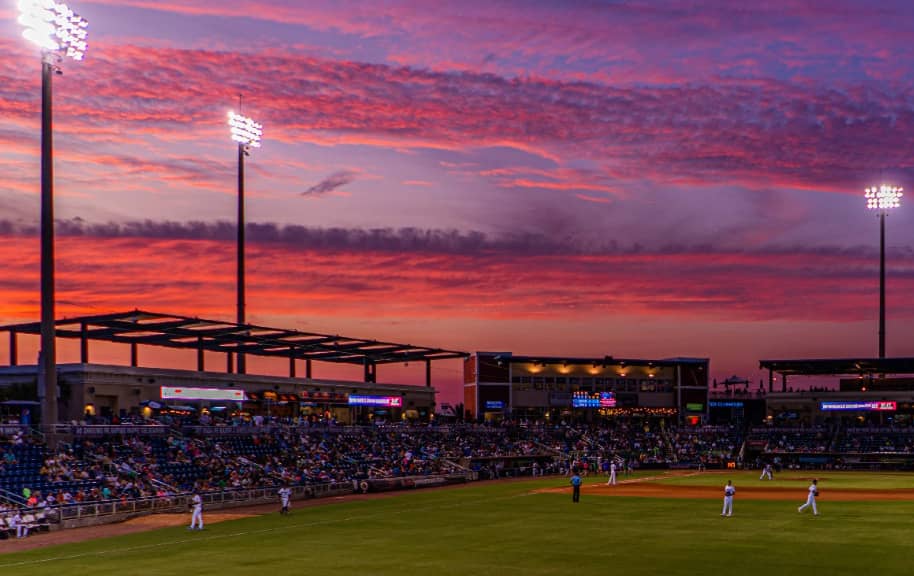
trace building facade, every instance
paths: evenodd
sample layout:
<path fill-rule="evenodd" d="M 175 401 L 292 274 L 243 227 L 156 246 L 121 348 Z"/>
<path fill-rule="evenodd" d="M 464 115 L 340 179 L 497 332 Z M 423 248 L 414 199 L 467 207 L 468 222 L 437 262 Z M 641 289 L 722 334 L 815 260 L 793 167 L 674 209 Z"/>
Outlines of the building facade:
<path fill-rule="evenodd" d="M 92 364 L 60 364 L 57 369 L 59 390 L 58 411 L 61 421 L 79 421 L 89 416 L 108 420 L 149 410 L 150 406 L 188 406 L 197 410 L 217 406 L 252 414 L 331 417 L 342 423 L 366 422 L 375 418 L 396 421 L 406 418 L 427 420 L 435 408 L 435 388 L 420 386 L 207 372 L 170 369 Z M 0 386 L 33 386 L 37 380 L 37 366 L 0 367 Z"/>
<path fill-rule="evenodd" d="M 477 419 L 520 418 L 550 419 L 569 415 L 589 418 L 631 414 L 654 415 L 689 419 L 694 423 L 703 422 L 707 414 L 709 359 L 681 358 L 654 360 L 610 358 L 573 358 L 554 356 L 518 356 L 508 352 L 477 352 L 466 359 L 464 365 L 464 405 L 468 417 Z"/>

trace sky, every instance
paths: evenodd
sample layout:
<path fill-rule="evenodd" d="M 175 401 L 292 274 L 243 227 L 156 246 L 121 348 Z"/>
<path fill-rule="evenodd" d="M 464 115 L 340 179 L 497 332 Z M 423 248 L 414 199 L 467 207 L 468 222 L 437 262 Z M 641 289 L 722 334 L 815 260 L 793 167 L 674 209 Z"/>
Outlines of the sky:
<path fill-rule="evenodd" d="M 264 124 L 264 143 L 246 160 L 248 319 L 258 324 L 455 349 L 563 356 L 710 357 L 712 376 L 757 378 L 760 358 L 873 357 L 877 352 L 879 224 L 862 199 L 864 187 L 881 184 L 914 185 L 914 4 L 906 0 L 776 0 L 760 3 L 702 0 L 379 2 L 333 1 L 73 0 L 72 9 L 89 20 L 89 46 L 84 62 L 66 61 L 53 82 L 58 315 L 76 316 L 137 308 L 226 320 L 234 318 L 236 150 L 228 135 L 227 112 L 238 110 Z M 39 318 L 40 54 L 22 38 L 14 0 L 0 2 L 0 323 L 31 321 Z M 914 206 L 907 200 L 886 219 L 888 356 L 914 356 Z M 441 362 L 432 372 L 442 402 L 460 399 L 461 363 Z M 422 382 L 422 366 L 379 367 L 378 381 Z M 127 363 L 127 351 L 103 349 L 93 360 Z M 62 344 L 59 361 L 78 359 L 76 347 Z M 174 359 L 143 351 L 144 357 L 194 365 L 194 357 Z M 284 372 L 282 364 L 256 365 L 262 372 Z M 38 343 L 23 341 L 21 355 L 28 358 Z M 337 376 L 330 366 L 314 376 Z"/>

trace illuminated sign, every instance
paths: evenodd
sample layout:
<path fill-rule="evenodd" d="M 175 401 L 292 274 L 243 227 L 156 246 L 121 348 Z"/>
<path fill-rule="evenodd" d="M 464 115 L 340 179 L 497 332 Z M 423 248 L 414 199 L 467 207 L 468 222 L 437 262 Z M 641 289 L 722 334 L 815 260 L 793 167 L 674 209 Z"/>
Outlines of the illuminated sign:
<path fill-rule="evenodd" d="M 686 409 L 687 411 L 696 412 L 700 412 L 704 410 L 704 405 L 701 403 L 687 403 L 686 405 Z"/>
<path fill-rule="evenodd" d="M 505 401 L 485 401 L 485 409 L 490 410 L 500 410 L 504 409 L 505 405 Z"/>
<path fill-rule="evenodd" d="M 231 389 L 209 388 L 185 387 L 161 386 L 161 399 L 205 400 L 228 401 L 242 402 L 246 400 L 245 392 L 243 390 Z"/>
<path fill-rule="evenodd" d="M 850 401 L 825 401 L 820 403 L 820 410 L 825 411 L 895 411 L 897 408 L 897 403 L 894 401 L 862 401 L 858 402 Z"/>
<path fill-rule="evenodd" d="M 606 392 L 592 393 L 580 391 L 573 393 L 572 400 L 572 408 L 614 408 L 616 405 L 616 398 L 612 392 Z"/>
<path fill-rule="evenodd" d="M 398 396 L 382 396 L 360 395 L 350 394 L 348 400 L 348 404 L 352 406 L 367 406 L 390 407 L 402 407 L 402 398 Z"/>
<path fill-rule="evenodd" d="M 709 407 L 714 408 L 743 408 L 745 404 L 741 401 L 713 401 L 713 400 L 709 402 Z"/>

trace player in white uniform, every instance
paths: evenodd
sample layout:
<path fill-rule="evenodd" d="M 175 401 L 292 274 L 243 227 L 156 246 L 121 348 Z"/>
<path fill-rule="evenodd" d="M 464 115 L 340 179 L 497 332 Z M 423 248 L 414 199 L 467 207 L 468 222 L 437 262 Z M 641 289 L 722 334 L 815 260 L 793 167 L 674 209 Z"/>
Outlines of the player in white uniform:
<path fill-rule="evenodd" d="M 817 511 L 816 500 L 817 495 L 818 497 L 817 479 L 814 479 L 808 489 L 808 495 L 806 503 L 802 505 L 798 508 L 798 512 L 802 512 L 806 508 L 810 506 L 812 507 L 813 513 L 814 515 L 818 515 Z"/>
<path fill-rule="evenodd" d="M 760 479 L 761 480 L 765 479 L 767 477 L 768 480 L 773 480 L 772 472 L 772 468 L 771 464 L 766 464 L 763 469 Z"/>
<path fill-rule="evenodd" d="M 17 512 L 12 517 L 9 524 L 11 528 L 12 527 L 16 528 L 16 538 L 23 538 L 28 536 L 29 529 L 27 525 L 24 524 L 21 516 L 19 511 L 15 511 Z"/>
<path fill-rule="evenodd" d="M 616 464 L 613 460 L 610 465 L 610 475 L 608 480 L 607 485 L 616 485 Z"/>
<path fill-rule="evenodd" d="M 728 480 L 728 482 L 725 488 L 725 493 L 724 497 L 723 508 L 721 516 L 732 516 L 733 508 L 733 499 L 736 491 L 734 486 L 732 484 L 732 480 Z"/>
<path fill-rule="evenodd" d="M 192 530 L 196 529 L 201 530 L 204 528 L 202 512 L 202 499 L 200 495 L 195 493 L 192 498 L 191 502 L 192 512 L 192 520 L 189 529 Z"/>
<path fill-rule="evenodd" d="M 281 509 L 280 514 L 289 514 L 289 506 L 291 494 L 292 492 L 290 488 L 285 486 L 278 491 L 281 501 Z"/>

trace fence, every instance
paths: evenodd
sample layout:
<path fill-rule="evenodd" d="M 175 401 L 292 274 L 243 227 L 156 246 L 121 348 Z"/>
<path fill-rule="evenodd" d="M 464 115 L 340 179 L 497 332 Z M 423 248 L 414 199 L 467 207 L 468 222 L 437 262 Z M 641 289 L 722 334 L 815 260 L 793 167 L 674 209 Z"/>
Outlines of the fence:
<path fill-rule="evenodd" d="M 192 495 L 186 493 L 171 496 L 89 502 L 58 506 L 47 509 L 47 517 L 50 522 L 70 526 L 94 524 L 119 521 L 125 517 L 154 513 L 183 512 L 187 510 Z M 242 489 L 225 490 L 200 493 L 205 509 L 218 509 L 273 502 L 278 502 L 277 487 L 270 488 Z M 340 484 L 324 484 L 292 487 L 292 499 L 320 498 L 348 494 L 354 492 L 351 482 Z"/>

